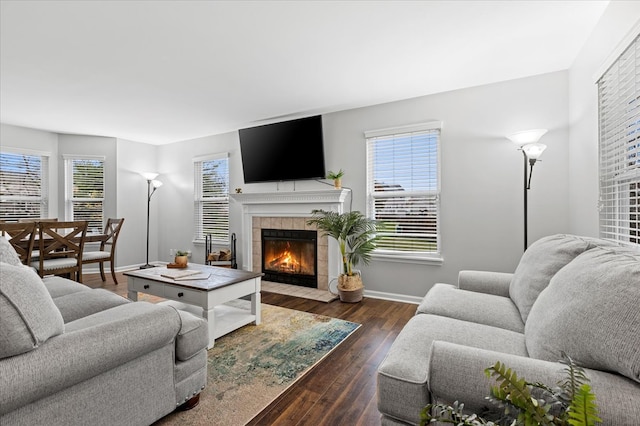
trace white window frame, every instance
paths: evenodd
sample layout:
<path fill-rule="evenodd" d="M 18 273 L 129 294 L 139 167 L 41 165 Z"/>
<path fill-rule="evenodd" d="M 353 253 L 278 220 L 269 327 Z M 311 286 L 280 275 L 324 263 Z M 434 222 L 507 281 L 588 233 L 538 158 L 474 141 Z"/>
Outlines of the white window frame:
<path fill-rule="evenodd" d="M 40 211 L 38 215 L 17 214 L 9 215 L 2 214 L 0 220 L 15 221 L 20 218 L 44 218 L 49 217 L 49 194 L 50 190 L 49 167 L 51 153 L 47 152 L 29 150 L 25 149 L 3 148 L 0 152 L 4 155 L 8 155 L 28 157 L 38 157 L 40 161 L 40 191 L 38 195 L 21 194 L 21 195 L 16 194 L 8 195 L 4 187 L 0 193 L 0 202 L 4 204 L 8 202 L 38 202 Z M 5 208 L 0 208 L 1 212 Z"/>
<path fill-rule="evenodd" d="M 74 203 L 81 203 L 85 202 L 100 203 L 101 207 L 100 212 L 100 221 L 90 221 L 88 228 L 88 232 L 94 232 L 99 233 L 103 231 L 105 222 L 104 206 L 105 196 L 105 183 L 106 179 L 105 172 L 105 156 L 77 155 L 64 155 L 65 177 L 65 220 L 82 220 L 76 218 L 74 212 Z M 74 197 L 74 179 L 73 168 L 76 161 L 100 161 L 102 164 L 102 182 L 101 197 L 94 196 L 92 197 Z"/>
<path fill-rule="evenodd" d="M 640 246 L 640 80 L 636 77 L 640 72 L 640 35 L 636 34 L 635 38 L 626 41 L 626 46 L 597 81 L 598 91 L 599 123 L 599 220 L 600 236 L 623 244 Z"/>
<path fill-rule="evenodd" d="M 367 217 L 377 219 L 375 210 L 376 200 L 393 198 L 397 199 L 411 197 L 430 199 L 435 210 L 435 230 L 432 236 L 436 241 L 436 250 L 397 250 L 377 248 L 371 257 L 392 261 L 434 264 L 438 265 L 443 263 L 441 237 L 440 214 L 440 203 L 441 181 L 440 173 L 441 165 L 440 161 L 442 121 L 430 121 L 412 125 L 369 131 L 365 131 L 367 167 Z M 412 135 L 417 136 L 423 134 L 429 134 L 437 137 L 435 153 L 425 153 L 426 158 L 425 165 L 435 159 L 435 175 L 431 177 L 436 179 L 434 188 L 415 190 L 390 191 L 387 187 L 384 191 L 376 191 L 374 163 L 373 158 L 376 142 Z M 402 238 L 406 237 L 406 233 L 398 232 L 392 232 L 387 234 L 393 238 L 398 237 Z M 411 157 L 417 161 L 420 157 Z M 397 184 L 397 182 L 386 182 L 390 184 Z M 383 232 L 389 231 L 383 228 Z"/>
<path fill-rule="evenodd" d="M 205 243 L 206 232 L 204 223 L 206 214 L 205 211 L 205 203 L 215 203 L 218 209 L 227 210 L 227 215 L 226 220 L 216 226 L 218 236 L 212 236 L 211 243 L 228 246 L 230 242 L 229 219 L 229 154 L 225 152 L 193 158 L 194 170 L 194 243 L 201 244 Z M 204 164 L 213 161 L 221 161 L 225 163 L 226 171 L 226 176 L 223 176 L 224 180 L 225 191 L 217 196 L 206 196 L 203 192 L 204 187 L 203 182 L 203 174 L 202 169 Z"/>

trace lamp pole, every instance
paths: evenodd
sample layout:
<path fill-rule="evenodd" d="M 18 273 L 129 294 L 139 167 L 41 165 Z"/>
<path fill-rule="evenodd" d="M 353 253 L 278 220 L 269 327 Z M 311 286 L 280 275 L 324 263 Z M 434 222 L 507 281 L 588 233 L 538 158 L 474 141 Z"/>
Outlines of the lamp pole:
<path fill-rule="evenodd" d="M 514 133 L 507 137 L 523 152 L 524 166 L 524 178 L 523 187 L 524 209 L 524 252 L 528 247 L 528 191 L 530 188 L 531 176 L 534 165 L 546 148 L 546 145 L 537 142 L 547 131 L 546 129 L 533 129 Z"/>
<path fill-rule="evenodd" d="M 143 173 L 143 175 L 147 181 L 147 212 L 146 235 L 146 263 L 139 268 L 142 269 L 152 268 L 156 266 L 149 263 L 149 242 L 150 234 L 149 230 L 150 222 L 150 204 L 151 198 L 156 189 L 162 185 L 162 181 L 154 180 L 157 175 L 156 173 Z"/>
<path fill-rule="evenodd" d="M 528 185 L 527 180 L 528 176 L 528 160 L 526 152 L 522 150 L 524 161 L 524 182 L 523 184 L 524 202 L 524 251 L 526 251 L 528 246 Z"/>

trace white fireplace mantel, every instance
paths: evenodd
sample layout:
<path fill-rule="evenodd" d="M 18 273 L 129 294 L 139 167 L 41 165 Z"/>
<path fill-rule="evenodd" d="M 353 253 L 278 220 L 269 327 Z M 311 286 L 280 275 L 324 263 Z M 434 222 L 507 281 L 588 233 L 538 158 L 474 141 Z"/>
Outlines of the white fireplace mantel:
<path fill-rule="evenodd" d="M 293 191 L 245 193 L 230 194 L 231 199 L 242 206 L 242 233 L 241 246 L 243 251 L 242 262 L 242 268 L 246 270 L 253 270 L 253 220 L 254 216 L 263 217 L 310 217 L 312 209 L 320 209 L 342 213 L 344 209 L 344 203 L 351 190 L 344 189 L 332 189 L 330 190 L 300 191 Z M 333 239 L 329 239 L 328 274 L 329 280 L 338 276 L 340 271 L 340 259 L 337 244 Z"/>
<path fill-rule="evenodd" d="M 328 207 L 337 207 L 342 205 L 350 191 L 345 189 L 339 190 L 327 190 L 305 191 L 291 191 L 255 193 L 242 193 L 230 194 L 230 197 L 236 202 L 247 205 L 284 204 L 306 204 L 325 205 Z M 322 207 L 313 207 L 317 209 Z"/>

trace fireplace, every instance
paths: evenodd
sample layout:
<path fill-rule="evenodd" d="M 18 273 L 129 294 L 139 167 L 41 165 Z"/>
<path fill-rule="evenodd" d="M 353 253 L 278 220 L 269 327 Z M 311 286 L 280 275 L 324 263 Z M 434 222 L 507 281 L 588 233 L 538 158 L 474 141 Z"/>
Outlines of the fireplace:
<path fill-rule="evenodd" d="M 263 280 L 314 288 L 318 288 L 318 279 L 317 232 L 310 230 L 284 229 L 277 229 L 261 228 L 262 264 Z"/>

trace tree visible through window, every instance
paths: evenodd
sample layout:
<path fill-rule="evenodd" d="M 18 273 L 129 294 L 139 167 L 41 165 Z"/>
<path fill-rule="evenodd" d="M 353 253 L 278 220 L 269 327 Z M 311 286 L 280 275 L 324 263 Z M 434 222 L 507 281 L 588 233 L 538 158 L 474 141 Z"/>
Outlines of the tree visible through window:
<path fill-rule="evenodd" d="M 196 228 L 194 240 L 204 240 L 206 235 L 210 235 L 214 243 L 229 244 L 229 172 L 228 157 L 226 153 L 194 160 L 195 194 L 195 202 L 194 207 Z"/>
<path fill-rule="evenodd" d="M 438 258 L 440 253 L 439 210 L 439 156 L 440 122 L 384 130 L 367 132 L 367 176 L 368 216 L 384 223 L 383 227 L 378 229 L 379 240 L 377 253 L 381 255 L 413 257 Z"/>
<path fill-rule="evenodd" d="M 66 157 L 66 217 L 70 220 L 84 220 L 88 221 L 88 230 L 92 232 L 99 232 L 103 230 L 104 216 L 103 210 L 104 196 L 104 158 L 80 158 Z"/>
<path fill-rule="evenodd" d="M 48 216 L 48 156 L 16 153 L 2 152 L 0 156 L 0 220 L 13 221 L 23 218 L 39 218 Z"/>

